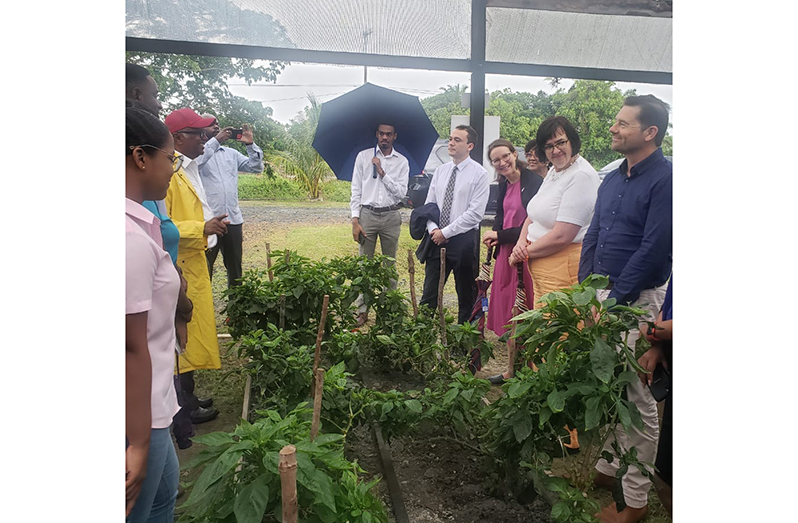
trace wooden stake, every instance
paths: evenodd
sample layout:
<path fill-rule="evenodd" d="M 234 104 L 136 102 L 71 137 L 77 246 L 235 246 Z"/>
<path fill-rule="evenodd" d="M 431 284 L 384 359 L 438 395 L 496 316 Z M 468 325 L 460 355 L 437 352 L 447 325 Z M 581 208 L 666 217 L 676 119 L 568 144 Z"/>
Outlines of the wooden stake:
<path fill-rule="evenodd" d="M 280 298 L 280 302 L 279 323 L 279 329 L 284 331 L 285 319 L 286 297 L 283 293 Z"/>
<path fill-rule="evenodd" d="M 267 260 L 267 264 L 269 281 L 273 283 L 273 272 L 271 268 L 272 267 L 271 254 L 270 247 L 270 243 L 267 242 L 266 244 Z"/>
<path fill-rule="evenodd" d="M 325 370 L 320 368 L 315 370 L 315 386 L 314 405 L 310 438 L 311 441 L 315 440 L 316 436 L 318 435 L 320 422 L 320 416 L 322 404 L 323 386 Z"/>
<path fill-rule="evenodd" d="M 320 354 L 321 344 L 324 333 L 325 324 L 328 311 L 329 299 L 329 295 L 324 295 L 320 321 L 318 328 L 315 350 L 315 353 L 313 369 L 313 376 L 316 377 L 316 372 L 319 367 L 320 361 Z M 312 397 L 316 397 L 314 395 L 315 387 L 312 391 Z"/>
<path fill-rule="evenodd" d="M 279 461 L 278 468 L 280 475 L 282 494 L 282 519 L 283 523 L 297 523 L 298 515 L 298 510 L 296 480 L 297 470 L 296 451 L 296 447 L 292 445 L 287 445 L 280 450 L 279 457 Z"/>
<path fill-rule="evenodd" d="M 446 248 L 440 248 L 440 270 L 438 290 L 438 308 L 440 320 L 441 332 L 441 342 L 444 347 L 447 347 L 446 325 L 444 313 L 443 302 L 446 268 Z"/>
<path fill-rule="evenodd" d="M 508 346 L 508 366 L 510 373 L 509 377 L 511 378 L 515 376 L 515 362 L 517 355 L 517 346 L 515 337 L 517 321 L 512 322 L 512 332 L 510 337 L 507 342 Z M 513 318 L 519 314 L 518 306 L 513 306 L 512 312 Z"/>
<path fill-rule="evenodd" d="M 411 249 L 408 249 L 407 253 L 408 255 L 408 265 L 410 286 L 411 300 L 413 308 L 414 314 L 414 318 L 417 318 L 418 314 L 418 308 L 415 289 L 415 280 L 414 276 L 415 274 L 414 259 L 413 254 Z"/>
<path fill-rule="evenodd" d="M 289 264 L 290 256 L 290 250 L 286 249 L 284 257 L 284 261 L 287 266 Z"/>

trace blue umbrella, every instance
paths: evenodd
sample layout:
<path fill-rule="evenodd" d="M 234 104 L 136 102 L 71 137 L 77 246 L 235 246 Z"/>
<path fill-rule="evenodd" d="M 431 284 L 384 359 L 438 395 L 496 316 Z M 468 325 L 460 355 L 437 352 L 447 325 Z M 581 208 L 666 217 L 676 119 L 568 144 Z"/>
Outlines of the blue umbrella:
<path fill-rule="evenodd" d="M 394 124 L 398 137 L 392 146 L 409 160 L 410 175 L 420 174 L 439 135 L 425 112 L 418 98 L 389 89 L 367 83 L 362 86 L 323 104 L 314 140 L 312 145 L 327 163 L 339 179 L 351 181 L 355 158 L 361 150 L 376 147 L 376 129 L 381 122 Z"/>

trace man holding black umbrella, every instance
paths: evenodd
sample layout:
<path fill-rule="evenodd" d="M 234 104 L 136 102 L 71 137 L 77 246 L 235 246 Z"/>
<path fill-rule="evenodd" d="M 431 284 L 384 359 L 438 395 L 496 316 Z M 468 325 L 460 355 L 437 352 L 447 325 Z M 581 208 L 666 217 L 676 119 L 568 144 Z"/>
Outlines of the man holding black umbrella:
<path fill-rule="evenodd" d="M 350 205 L 351 211 L 353 240 L 360 243 L 359 254 L 372 258 L 375 251 L 378 235 L 383 255 L 396 258 L 401 225 L 401 217 L 399 210 L 401 199 L 406 195 L 409 176 L 409 164 L 407 159 L 393 148 L 393 144 L 397 137 L 396 128 L 390 123 L 379 123 L 376 132 L 377 146 L 361 151 L 356 157 L 352 177 Z M 358 309 L 358 324 L 363 325 L 368 319 L 367 308 L 361 295 L 356 302 Z M 391 281 L 391 288 L 395 288 L 397 282 Z"/>

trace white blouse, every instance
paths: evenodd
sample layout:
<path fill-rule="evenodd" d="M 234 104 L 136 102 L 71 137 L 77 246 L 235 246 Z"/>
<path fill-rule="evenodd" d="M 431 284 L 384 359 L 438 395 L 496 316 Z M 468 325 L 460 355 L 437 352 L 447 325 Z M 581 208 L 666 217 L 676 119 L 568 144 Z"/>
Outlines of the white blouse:
<path fill-rule="evenodd" d="M 531 199 L 527 206 L 527 213 L 532 223 L 529 227 L 527 237 L 530 242 L 536 241 L 552 230 L 557 221 L 578 225 L 582 227 L 572 243 L 581 243 L 592 220 L 600 180 L 595 170 L 581 155 L 570 167 L 558 173 L 552 166 L 536 195 Z"/>

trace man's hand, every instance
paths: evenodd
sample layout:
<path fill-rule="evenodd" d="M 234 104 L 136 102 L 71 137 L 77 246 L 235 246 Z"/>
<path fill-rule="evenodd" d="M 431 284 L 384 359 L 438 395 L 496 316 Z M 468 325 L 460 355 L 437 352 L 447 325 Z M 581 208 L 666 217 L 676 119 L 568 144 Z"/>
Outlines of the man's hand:
<path fill-rule="evenodd" d="M 205 222 L 203 234 L 206 236 L 209 236 L 215 234 L 222 236 L 227 233 L 227 225 L 231 222 L 225 219 L 229 215 L 224 214 L 215 217 Z"/>
<path fill-rule="evenodd" d="M 375 156 L 375 157 L 372 158 L 372 164 L 376 166 L 377 170 L 377 174 L 378 173 L 380 177 L 384 177 L 386 173 L 381 167 L 381 163 L 379 158 Z"/>
<path fill-rule="evenodd" d="M 364 230 L 360 224 L 358 218 L 352 218 L 352 228 L 353 238 L 355 242 L 360 243 L 360 235 L 366 236 Z"/>
<path fill-rule="evenodd" d="M 432 238 L 433 242 L 440 246 L 448 242 L 439 228 L 435 228 L 437 229 L 434 229 L 431 235 L 431 240 Z"/>
<path fill-rule="evenodd" d="M 482 241 L 486 246 L 490 247 L 498 245 L 498 235 L 497 231 L 491 231 L 486 231 L 483 236 Z"/>
<path fill-rule="evenodd" d="M 643 368 L 647 370 L 646 374 L 638 372 L 639 377 L 644 385 L 650 385 L 652 380 L 652 374 L 658 364 L 661 363 L 667 367 L 662 349 L 659 345 L 654 345 L 649 349 L 639 358 L 638 362 Z"/>
<path fill-rule="evenodd" d="M 248 124 L 242 124 L 242 137 L 238 141 L 246 145 L 250 145 L 250 144 L 254 143 L 253 128 Z"/>
<path fill-rule="evenodd" d="M 147 457 L 149 448 L 146 446 L 142 447 L 130 444 L 126 450 L 126 477 L 125 481 L 126 501 L 126 517 L 129 515 L 141 490 L 142 484 L 146 474 Z"/>
<path fill-rule="evenodd" d="M 233 127 L 225 127 L 219 131 L 215 137 L 217 141 L 221 144 L 228 140 L 232 137 L 232 133 Z"/>

